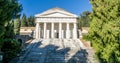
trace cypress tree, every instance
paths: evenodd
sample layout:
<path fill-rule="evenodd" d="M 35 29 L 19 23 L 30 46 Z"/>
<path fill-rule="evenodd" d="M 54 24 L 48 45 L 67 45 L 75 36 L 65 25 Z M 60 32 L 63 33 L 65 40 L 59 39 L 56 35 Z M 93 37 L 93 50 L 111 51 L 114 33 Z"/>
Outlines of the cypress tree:
<path fill-rule="evenodd" d="M 92 13 L 88 11 L 86 11 L 82 13 L 79 18 L 78 26 L 79 28 L 82 27 L 89 27 L 90 25 L 90 20 L 89 15 Z"/>
<path fill-rule="evenodd" d="M 17 18 L 14 22 L 14 31 L 15 35 L 18 35 L 20 30 L 20 24 L 21 26 L 20 18 Z"/>
<path fill-rule="evenodd" d="M 21 22 L 21 27 L 27 27 L 28 26 L 27 21 L 26 15 L 24 14 L 23 14 Z"/>
<path fill-rule="evenodd" d="M 0 47 L 1 49 L 1 44 L 3 41 L 4 35 L 6 31 L 5 24 L 5 23 L 11 21 L 9 20 L 15 19 L 17 15 L 20 15 L 19 11 L 20 12 L 22 10 L 22 6 L 18 3 L 18 0 L 0 0 Z"/>
<path fill-rule="evenodd" d="M 30 27 L 34 27 L 35 26 L 35 22 L 34 19 L 36 19 L 32 16 L 31 15 L 28 19 L 28 26 Z"/>
<path fill-rule="evenodd" d="M 120 63 L 120 0 L 90 0 L 91 3 L 93 7 L 92 6 L 93 10 L 93 11 L 91 15 L 91 19 L 92 21 L 90 25 L 90 28 L 88 36 L 90 40 L 91 41 L 93 46 L 96 51 L 96 53 L 101 62 L 102 63 Z"/>

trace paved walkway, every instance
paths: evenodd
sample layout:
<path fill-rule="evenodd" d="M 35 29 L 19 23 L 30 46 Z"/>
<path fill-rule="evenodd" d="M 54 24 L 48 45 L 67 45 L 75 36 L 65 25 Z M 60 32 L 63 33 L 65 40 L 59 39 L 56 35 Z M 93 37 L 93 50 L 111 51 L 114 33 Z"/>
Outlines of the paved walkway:
<path fill-rule="evenodd" d="M 68 39 L 60 39 L 62 40 L 58 39 L 47 39 L 43 40 L 34 40 L 30 43 L 26 49 L 26 51 L 22 56 L 21 55 L 19 60 L 18 63 L 89 63 L 87 62 L 91 63 L 91 61 L 88 57 L 88 55 L 87 51 L 85 47 L 79 39 L 74 40 L 72 39 L 66 40 Z"/>

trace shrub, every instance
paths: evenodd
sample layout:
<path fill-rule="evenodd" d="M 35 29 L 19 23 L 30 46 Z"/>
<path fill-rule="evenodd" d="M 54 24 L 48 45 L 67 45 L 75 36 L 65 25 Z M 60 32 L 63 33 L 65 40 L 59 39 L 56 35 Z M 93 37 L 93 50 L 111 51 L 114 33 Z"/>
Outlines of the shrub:
<path fill-rule="evenodd" d="M 1 49 L 3 53 L 4 51 L 3 61 L 4 63 L 8 63 L 11 59 L 15 58 L 17 55 L 21 50 L 20 43 L 15 40 L 11 39 L 5 39 L 3 45 Z"/>
<path fill-rule="evenodd" d="M 83 37 L 81 38 L 87 41 L 88 39 L 89 41 L 89 36 L 88 38 L 87 34 L 82 34 Z"/>

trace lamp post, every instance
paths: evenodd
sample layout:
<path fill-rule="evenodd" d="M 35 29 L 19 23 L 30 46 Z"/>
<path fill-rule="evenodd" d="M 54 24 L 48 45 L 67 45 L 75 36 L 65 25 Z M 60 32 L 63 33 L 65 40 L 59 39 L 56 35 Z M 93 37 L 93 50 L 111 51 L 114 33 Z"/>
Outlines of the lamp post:
<path fill-rule="evenodd" d="M 3 52 L 0 51 L 0 63 L 2 62 L 3 58 Z"/>

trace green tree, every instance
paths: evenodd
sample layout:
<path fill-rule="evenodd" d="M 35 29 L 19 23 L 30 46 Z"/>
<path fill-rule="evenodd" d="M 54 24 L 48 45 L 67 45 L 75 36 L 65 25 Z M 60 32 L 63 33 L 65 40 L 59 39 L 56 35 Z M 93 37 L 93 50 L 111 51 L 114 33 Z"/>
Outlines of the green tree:
<path fill-rule="evenodd" d="M 90 0 L 91 3 L 93 7 L 93 11 L 91 15 L 91 19 L 92 21 L 90 25 L 90 28 L 88 36 L 90 40 L 91 41 L 94 48 L 95 48 L 96 52 L 97 55 L 100 60 L 101 63 L 120 63 L 120 23 L 119 25 L 120 21 L 120 0 Z"/>
<path fill-rule="evenodd" d="M 19 44 L 16 40 L 10 39 L 9 40 L 8 38 L 4 40 L 3 47 L 1 49 L 4 53 L 3 59 L 3 63 L 7 63 L 12 59 L 17 56 L 17 55 L 21 50 L 20 42 Z M 9 46 L 8 47 L 8 45 L 9 45 Z"/>
<path fill-rule="evenodd" d="M 14 35 L 15 35 L 14 32 L 14 21 L 12 20 L 8 22 L 6 22 L 5 27 L 5 31 L 6 29 L 3 39 L 3 43 L 1 49 L 2 52 L 4 52 L 3 61 L 3 63 L 7 63 L 12 59 L 17 56 L 17 55 L 20 51 L 21 50 L 20 43 L 13 39 Z M 9 45 L 9 46 L 8 47 L 8 45 Z"/>
<path fill-rule="evenodd" d="M 8 39 L 13 38 L 14 34 L 14 21 L 12 20 L 8 22 L 6 22 L 5 26 L 5 30 L 6 30 L 4 35 L 4 39 L 8 38 L 10 38 Z"/>
<path fill-rule="evenodd" d="M 14 24 L 12 20 L 15 19 L 16 17 L 20 16 L 20 12 L 22 10 L 22 6 L 18 3 L 18 0 L 0 0 L 0 51 L 4 52 L 4 56 L 3 56 L 3 59 L 6 59 L 4 61 L 10 60 L 11 59 L 15 57 L 17 53 L 16 52 L 18 51 L 18 49 L 16 49 L 16 48 L 19 48 L 20 51 L 20 49 L 18 45 L 19 45 L 15 40 L 13 40 L 13 35 L 14 35 L 14 27 L 13 27 L 13 24 Z M 8 45 L 11 47 L 11 46 L 16 47 L 15 49 L 13 48 L 10 49 L 9 47 L 7 48 Z M 6 43 L 11 43 L 11 44 L 6 44 Z M 8 63 L 8 62 L 4 62 L 4 63 Z M 12 57 L 9 59 L 9 57 Z M 13 41 L 11 42 L 11 41 Z M 13 43 L 14 42 L 14 44 Z M 8 52 L 6 53 L 6 52 Z M 10 56 L 10 55 L 12 55 Z M 9 51 L 8 50 L 9 50 Z"/>
<path fill-rule="evenodd" d="M 5 24 L 7 22 L 11 20 L 12 19 L 17 18 L 15 17 L 21 14 L 19 12 L 21 11 L 22 7 L 18 2 L 17 0 L 0 0 L 0 47 L 1 49 L 1 44 L 3 41 L 4 35 L 6 31 Z"/>
<path fill-rule="evenodd" d="M 14 31 L 15 35 L 18 35 L 20 31 L 20 29 L 21 23 L 20 18 L 16 18 L 18 19 L 15 19 L 14 24 Z"/>
<path fill-rule="evenodd" d="M 27 21 L 26 15 L 24 13 L 21 20 L 21 27 L 27 27 L 28 26 Z"/>
<path fill-rule="evenodd" d="M 34 22 L 35 18 L 32 16 L 31 15 L 28 19 L 28 27 L 34 27 L 35 25 L 35 20 Z"/>
<path fill-rule="evenodd" d="M 83 12 L 80 16 L 78 20 L 79 20 L 78 25 L 79 28 L 84 27 L 89 27 L 90 25 L 90 21 L 91 21 L 89 17 L 89 15 L 92 13 L 90 11 L 87 11 Z"/>

